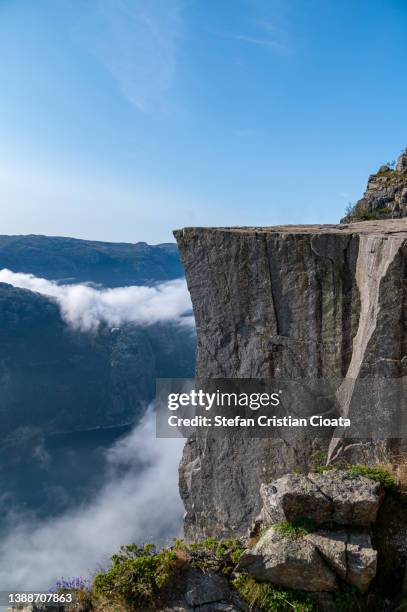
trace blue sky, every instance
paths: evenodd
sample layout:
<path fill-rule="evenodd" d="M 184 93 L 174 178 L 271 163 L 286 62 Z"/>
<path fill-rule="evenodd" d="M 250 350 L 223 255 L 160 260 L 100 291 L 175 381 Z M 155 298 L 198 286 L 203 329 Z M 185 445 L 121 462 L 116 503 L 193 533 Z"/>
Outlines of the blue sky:
<path fill-rule="evenodd" d="M 348 202 L 360 198 L 368 175 L 381 164 L 396 157 L 407 144 L 407 85 L 405 66 L 407 54 L 407 5 L 404 0 L 97 0 L 0 0 L 0 183 L 1 233 L 39 233 L 108 240 L 161 242 L 172 240 L 171 229 L 188 225 L 270 225 L 282 223 L 337 222 Z"/>

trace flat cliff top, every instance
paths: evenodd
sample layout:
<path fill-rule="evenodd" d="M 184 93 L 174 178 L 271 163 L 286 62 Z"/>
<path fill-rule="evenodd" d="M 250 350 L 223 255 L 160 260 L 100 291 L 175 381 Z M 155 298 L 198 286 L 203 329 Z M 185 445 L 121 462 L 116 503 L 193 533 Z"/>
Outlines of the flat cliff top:
<path fill-rule="evenodd" d="M 188 227 L 183 229 L 175 230 L 174 235 L 181 234 L 185 232 L 216 232 L 245 233 L 249 234 L 256 233 L 275 233 L 306 234 L 361 234 L 386 235 L 407 238 L 407 218 L 403 219 L 394 219 L 365 221 L 342 224 L 308 225 L 281 225 L 265 227 Z"/>

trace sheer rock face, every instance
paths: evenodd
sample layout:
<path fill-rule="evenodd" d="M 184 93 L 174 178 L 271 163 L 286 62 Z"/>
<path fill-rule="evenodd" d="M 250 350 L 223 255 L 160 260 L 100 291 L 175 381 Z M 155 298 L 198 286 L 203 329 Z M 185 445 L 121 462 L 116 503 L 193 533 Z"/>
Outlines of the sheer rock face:
<path fill-rule="evenodd" d="M 263 228 L 189 228 L 175 232 L 193 303 L 198 339 L 196 360 L 197 378 L 322 378 L 339 379 L 348 376 L 354 379 L 376 375 L 401 376 L 407 360 L 406 305 L 407 220 L 386 220 L 328 226 L 294 226 Z M 260 511 L 260 486 L 294 470 L 306 471 L 310 454 L 316 443 L 303 430 L 292 439 L 272 438 L 252 439 L 242 430 L 222 438 L 210 430 L 191 437 L 186 444 L 180 470 L 180 488 L 186 509 L 185 530 L 187 538 L 244 533 Z M 345 453 L 362 453 L 364 446 L 332 442 L 331 455 L 337 457 Z M 338 390 L 342 414 L 352 412 L 352 387 Z"/>
<path fill-rule="evenodd" d="M 380 167 L 377 173 L 369 176 L 367 187 L 363 196 L 342 221 L 347 222 L 363 219 L 376 218 L 380 219 L 391 218 L 401 218 L 407 216 L 407 149 L 399 158 L 394 169 L 386 165 Z"/>

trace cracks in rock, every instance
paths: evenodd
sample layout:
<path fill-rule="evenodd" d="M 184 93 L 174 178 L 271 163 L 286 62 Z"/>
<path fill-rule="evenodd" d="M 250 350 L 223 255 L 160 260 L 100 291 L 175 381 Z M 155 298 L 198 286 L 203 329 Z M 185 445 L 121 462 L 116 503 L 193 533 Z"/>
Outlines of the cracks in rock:
<path fill-rule="evenodd" d="M 345 569 L 345 581 L 348 581 L 349 573 L 349 553 L 348 549 L 349 539 L 349 533 L 347 532 L 345 532 L 346 536 L 345 547 L 345 562 L 346 560 Z"/>
<path fill-rule="evenodd" d="M 315 551 L 318 556 L 323 564 L 334 574 L 337 579 L 339 577 L 341 580 L 342 578 L 333 564 L 324 554 L 321 550 L 316 544 L 312 542 L 315 549 Z M 347 575 L 347 556 L 346 558 L 346 577 Z"/>
<path fill-rule="evenodd" d="M 268 269 L 268 276 L 270 288 L 270 293 L 272 310 L 274 315 L 275 325 L 275 330 L 272 330 L 272 335 L 280 335 L 280 324 L 278 319 L 278 315 L 275 301 L 275 297 L 273 291 L 273 280 L 271 271 L 270 260 L 270 256 L 267 238 L 267 234 L 264 234 L 263 237 L 265 252 L 267 271 Z"/>
<path fill-rule="evenodd" d="M 312 479 L 309 474 L 306 474 L 305 477 L 311 484 L 315 486 L 319 493 L 320 493 L 332 504 L 332 508 L 331 515 L 333 515 L 334 511 L 334 500 L 313 480 Z"/>
<path fill-rule="evenodd" d="M 354 271 L 351 269 L 349 248 L 352 243 L 352 237 L 349 237 L 343 252 L 343 262 L 341 274 L 342 282 L 342 306 L 341 329 L 341 373 L 344 377 L 349 367 L 352 354 L 352 319 L 353 285 Z"/>

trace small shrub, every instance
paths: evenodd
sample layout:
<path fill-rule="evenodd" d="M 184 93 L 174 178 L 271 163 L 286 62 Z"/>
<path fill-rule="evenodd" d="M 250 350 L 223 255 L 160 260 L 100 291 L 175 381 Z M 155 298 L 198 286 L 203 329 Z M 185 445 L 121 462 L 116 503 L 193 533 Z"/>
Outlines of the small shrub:
<path fill-rule="evenodd" d="M 353 474 L 363 476 L 379 482 L 382 486 L 388 490 L 394 491 L 397 490 L 397 484 L 395 479 L 387 470 L 380 466 L 370 466 L 357 464 L 350 467 L 350 472 Z"/>
<path fill-rule="evenodd" d="M 120 553 L 112 556 L 112 566 L 107 572 L 97 575 L 94 580 L 93 591 L 96 597 L 114 598 L 120 597 L 133 609 L 150 609 L 159 604 L 162 595 L 180 570 L 180 563 L 175 551 L 165 549 L 156 553 L 154 545 L 146 545 L 140 548 L 135 545 L 121 546 Z"/>
<path fill-rule="evenodd" d="M 283 536 L 291 539 L 295 539 L 303 537 L 312 532 L 316 530 L 316 525 L 315 521 L 308 519 L 302 519 L 292 522 L 285 521 L 275 524 L 274 528 L 279 534 Z"/>
<path fill-rule="evenodd" d="M 351 202 L 349 202 L 345 210 L 345 215 L 348 216 L 352 216 L 352 213 L 353 215 L 355 205 Z"/>
<path fill-rule="evenodd" d="M 249 604 L 251 610 L 254 608 L 260 612 L 313 612 L 318 609 L 310 597 L 300 592 L 284 589 L 280 589 L 268 583 L 257 583 L 251 576 L 245 575 L 240 575 L 232 581 L 232 585 L 243 600 Z"/>
<path fill-rule="evenodd" d="M 374 220 L 378 219 L 378 214 L 375 212 L 364 212 L 359 218 L 366 221 L 369 220 Z"/>
<path fill-rule="evenodd" d="M 228 576 L 232 572 L 244 551 L 243 543 L 237 539 L 230 539 L 218 540 L 214 538 L 207 538 L 206 540 L 200 541 L 191 544 L 186 548 L 190 563 L 194 567 L 205 570 L 220 571 Z"/>

